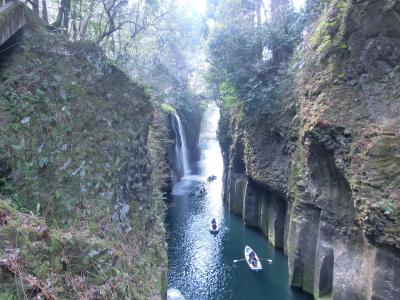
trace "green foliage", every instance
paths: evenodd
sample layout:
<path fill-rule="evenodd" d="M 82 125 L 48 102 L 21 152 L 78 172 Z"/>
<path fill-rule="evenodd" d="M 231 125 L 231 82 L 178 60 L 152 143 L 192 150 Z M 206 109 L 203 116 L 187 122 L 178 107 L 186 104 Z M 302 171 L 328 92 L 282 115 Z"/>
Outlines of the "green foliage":
<path fill-rule="evenodd" d="M 306 5 L 304 10 L 304 14 L 307 18 L 305 20 L 307 24 L 308 25 L 315 21 L 318 17 L 320 17 L 323 12 L 327 9 L 332 1 L 333 0 L 306 0 Z"/>
<path fill-rule="evenodd" d="M 101 50 L 89 43 L 71 44 L 58 42 L 53 35 L 38 36 L 32 33 L 20 42 L 21 51 L 16 51 L 8 58 L 6 66 L 0 69 L 0 159 L 3 177 L 3 166 L 11 168 L 11 175 L 0 179 L 0 198 L 6 197 L 13 207 L 7 207 L 7 224 L 0 222 L 0 260 L 5 245 L 21 249 L 21 258 L 26 264 L 26 271 L 41 282 L 50 282 L 58 299 L 76 299 L 78 286 L 71 288 L 71 282 L 65 283 L 64 278 L 82 278 L 83 293 L 98 289 L 108 299 L 151 297 L 162 294 L 159 283 L 166 269 L 163 222 L 164 206 L 151 172 L 145 173 L 141 184 L 129 211 L 133 228 L 129 236 L 121 236 L 112 218 L 115 208 L 112 195 L 126 178 L 126 169 L 138 165 L 141 171 L 149 168 L 150 161 L 147 148 L 145 133 L 153 114 L 153 107 L 147 96 L 145 87 L 130 80 L 128 76 L 115 66 L 108 63 Z M 1 279 L 0 290 L 3 296 L 17 289 L 14 276 L 4 278 L 0 267 Z M 41 229 L 49 229 L 49 235 L 41 236 Z M 57 51 L 62 48 L 67 55 L 59 55 Z M 0 219 L 4 211 L 0 199 Z M 101 73 L 113 76 L 96 76 Z"/>
<path fill-rule="evenodd" d="M 41 169 L 47 166 L 49 162 L 49 158 L 47 157 L 40 157 L 39 160 L 38 165 L 39 163 L 39 166 Z"/>
<path fill-rule="evenodd" d="M 176 112 L 175 108 L 171 105 L 167 103 L 163 102 L 165 103 L 161 103 L 161 109 L 164 113 L 171 114 L 175 113 Z"/>
<path fill-rule="evenodd" d="M 217 96 L 224 105 L 231 105 L 237 98 L 245 102 L 247 108 L 265 105 L 274 101 L 279 98 L 279 79 L 281 75 L 280 70 L 291 56 L 294 48 L 299 43 L 304 25 L 304 17 L 302 13 L 295 12 L 289 2 L 277 3 L 270 18 L 264 23 L 255 22 L 255 16 L 261 14 L 261 8 L 256 6 L 248 6 L 245 2 L 232 0 L 223 0 L 213 4 L 215 8 L 215 23 L 209 33 L 207 40 L 208 57 L 211 65 L 206 76 L 212 95 Z"/>
<path fill-rule="evenodd" d="M 224 106 L 228 107 L 234 104 L 237 100 L 237 93 L 235 87 L 232 85 L 230 85 L 225 81 L 221 83 L 219 88 L 220 92 L 220 98 Z"/>
<path fill-rule="evenodd" d="M 349 5 L 347 0 L 340 0 L 335 2 L 334 3 L 334 7 L 337 11 L 334 17 L 324 16 L 313 33 L 309 40 L 312 47 L 316 50 L 318 54 L 323 55 L 328 49 L 332 48 L 337 47 L 341 49 L 347 49 L 347 45 L 343 43 L 341 38 L 344 34 L 344 28 L 341 28 L 342 24 L 346 24 L 346 22 L 340 22 L 345 18 L 348 13 Z"/>

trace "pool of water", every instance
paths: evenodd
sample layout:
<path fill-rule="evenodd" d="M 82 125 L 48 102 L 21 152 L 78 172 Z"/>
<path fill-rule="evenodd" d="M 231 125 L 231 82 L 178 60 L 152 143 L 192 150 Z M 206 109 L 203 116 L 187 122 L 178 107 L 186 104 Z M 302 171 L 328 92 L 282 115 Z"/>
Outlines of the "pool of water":
<path fill-rule="evenodd" d="M 187 300 L 220 299 L 256 300 L 261 299 L 281 300 L 292 299 L 312 299 L 310 296 L 298 290 L 291 289 L 288 285 L 288 273 L 287 260 L 282 251 L 274 249 L 267 241 L 260 231 L 255 229 L 244 226 L 240 218 L 228 212 L 224 206 L 222 198 L 222 181 L 223 165 L 220 147 L 216 135 L 219 117 L 218 108 L 214 105 L 210 105 L 203 122 L 200 139 L 201 158 L 197 166 L 192 166 L 192 174 L 187 176 L 174 186 L 173 192 L 169 200 L 169 208 L 167 213 L 169 270 L 168 271 L 168 288 L 178 288 Z M 244 259 L 244 245 L 250 245 L 260 257 L 273 260 L 272 264 L 268 264 L 263 260 L 263 270 L 259 272 L 252 272 L 245 261 L 232 262 L 236 259 Z M 202 197 L 191 196 L 191 191 L 198 182 L 204 182 L 208 191 L 206 195 Z M 218 234 L 214 235 L 209 232 L 209 223 L 214 216 L 221 228 Z M 207 182 L 207 177 L 212 174 L 216 175 L 217 179 L 211 182 Z"/>

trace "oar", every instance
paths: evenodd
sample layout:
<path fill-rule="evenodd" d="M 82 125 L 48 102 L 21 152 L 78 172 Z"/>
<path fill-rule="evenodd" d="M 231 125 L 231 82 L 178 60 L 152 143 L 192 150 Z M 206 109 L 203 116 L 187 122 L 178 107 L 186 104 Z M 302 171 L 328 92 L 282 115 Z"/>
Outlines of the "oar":
<path fill-rule="evenodd" d="M 234 263 L 241 261 L 247 260 L 245 259 L 239 259 L 237 260 L 233 260 Z"/>
<path fill-rule="evenodd" d="M 272 260 L 270 259 L 260 258 L 258 259 L 265 260 L 269 263 L 272 263 Z"/>
<path fill-rule="evenodd" d="M 259 259 L 267 261 L 268 263 L 272 263 L 272 260 L 271 259 L 259 258 Z M 234 263 L 241 261 L 247 260 L 245 259 L 239 259 L 237 260 L 233 260 Z"/>

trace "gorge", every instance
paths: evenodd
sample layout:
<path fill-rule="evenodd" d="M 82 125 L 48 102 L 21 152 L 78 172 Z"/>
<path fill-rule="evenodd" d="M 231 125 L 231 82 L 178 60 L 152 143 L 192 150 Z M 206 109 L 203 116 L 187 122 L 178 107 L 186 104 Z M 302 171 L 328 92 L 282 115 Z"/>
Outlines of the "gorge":
<path fill-rule="evenodd" d="M 81 0 L 0 1 L 0 299 L 167 299 L 167 288 L 178 288 L 187 299 L 249 299 L 398 300 L 400 295 L 400 0 L 307 0 L 299 7 L 299 1 L 283 0 L 158 0 Z M 247 244 L 252 247 L 263 260 L 263 272 L 252 273 L 243 258 L 243 249 Z M 221 231 L 214 235 L 209 232 L 211 218 L 217 219 Z M 215 180 L 207 180 L 210 175 L 217 175 Z"/>

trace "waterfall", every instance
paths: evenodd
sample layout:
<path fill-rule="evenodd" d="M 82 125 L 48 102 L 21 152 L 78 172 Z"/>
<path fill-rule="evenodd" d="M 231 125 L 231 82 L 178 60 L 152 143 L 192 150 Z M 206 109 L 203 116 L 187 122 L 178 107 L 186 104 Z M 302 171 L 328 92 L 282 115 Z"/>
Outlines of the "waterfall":
<path fill-rule="evenodd" d="M 177 139 L 175 147 L 176 155 L 177 159 L 180 164 L 183 176 L 189 175 L 190 173 L 189 163 L 188 160 L 187 147 L 185 134 L 179 115 L 175 112 L 175 117 L 178 125 L 178 129 L 179 133 L 178 135 L 177 133 L 175 128 L 176 135 L 176 139 Z M 178 141 L 178 137 L 179 136 L 180 140 L 180 147 Z"/>

